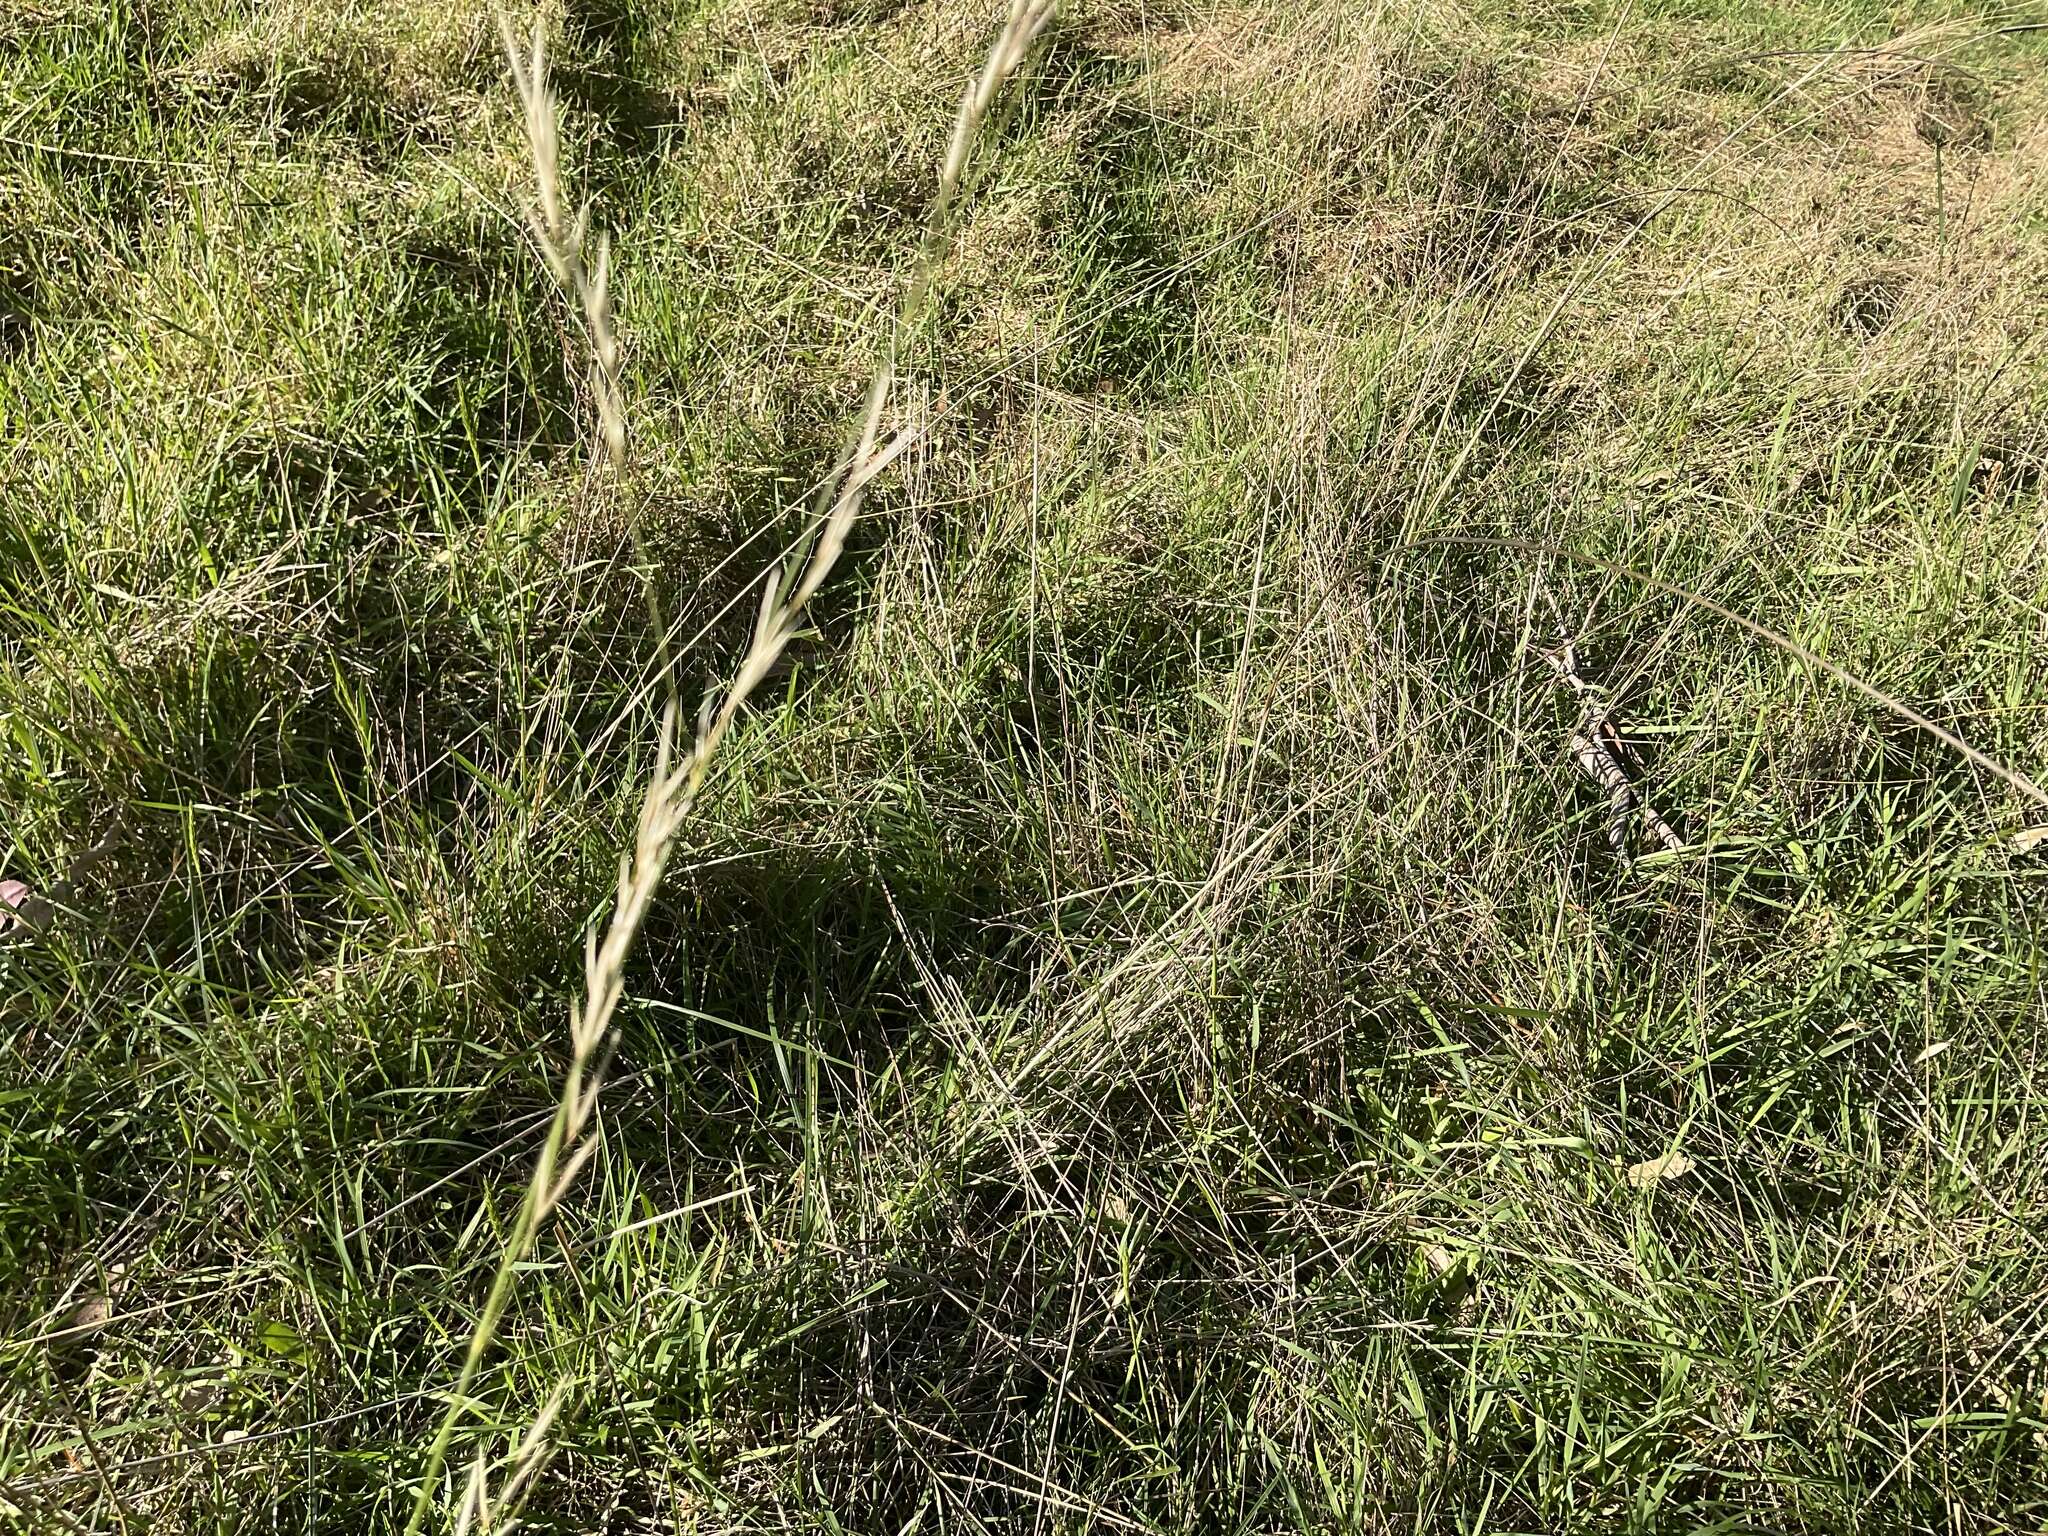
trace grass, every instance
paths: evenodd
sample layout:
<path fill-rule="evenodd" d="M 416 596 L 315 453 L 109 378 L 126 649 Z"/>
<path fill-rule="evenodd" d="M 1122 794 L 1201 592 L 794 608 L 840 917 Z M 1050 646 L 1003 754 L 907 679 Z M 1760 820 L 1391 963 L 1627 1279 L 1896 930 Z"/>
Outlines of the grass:
<path fill-rule="evenodd" d="M 2048 775 L 2047 37 L 2033 12 L 1941 3 L 1367 8 L 1312 0 L 1067 6 L 997 112 L 877 428 L 895 440 L 833 574 L 730 725 L 631 952 L 589 1162 L 522 1260 L 448 1458 L 521 1477 L 520 1439 L 554 1405 L 524 1518 L 560 1531 L 2038 1531 L 2048 1516 L 2048 1115 L 2040 805 L 1895 706 L 2036 784 Z M 522 223 L 532 170 L 489 6 L 28 0 L 0 20 L 0 867 L 56 909 L 0 947 L 0 1521 L 22 1531 L 400 1530 L 563 1088 L 586 929 L 603 923 L 656 759 L 665 644 L 686 702 L 743 676 L 761 587 L 838 465 L 917 258 L 954 112 L 1002 20 L 994 7 L 754 0 L 514 5 L 550 38 L 568 173 L 607 232 L 631 448 L 621 473 L 592 468 L 589 349 Z M 1689 846 L 1622 862 L 1569 745 L 1579 710 L 1543 661 L 1553 599 L 1640 750 L 1650 792 Z M 455 1473 L 427 1487 L 433 1529 L 454 1525 Z"/>

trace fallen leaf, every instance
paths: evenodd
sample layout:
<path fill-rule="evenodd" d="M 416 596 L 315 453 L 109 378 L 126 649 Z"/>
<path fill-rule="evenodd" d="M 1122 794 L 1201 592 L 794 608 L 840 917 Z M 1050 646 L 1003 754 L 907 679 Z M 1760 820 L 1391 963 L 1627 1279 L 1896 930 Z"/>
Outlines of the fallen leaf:
<path fill-rule="evenodd" d="M 1927 1063 L 1940 1055 L 1949 1049 L 1952 1042 L 1946 1041 L 1941 1041 L 1930 1044 L 1914 1059 L 1912 1065 L 1917 1066 Z"/>
<path fill-rule="evenodd" d="M 1640 1189 L 1649 1187 L 1661 1181 L 1686 1175 L 1696 1167 L 1695 1162 L 1681 1151 L 1673 1150 L 1655 1158 L 1630 1166 L 1625 1172 L 1631 1187 Z"/>
<path fill-rule="evenodd" d="M 2048 845 L 2048 824 L 2024 829 L 2012 836 L 2011 845 L 2014 852 L 2025 854 L 2044 845 Z"/>

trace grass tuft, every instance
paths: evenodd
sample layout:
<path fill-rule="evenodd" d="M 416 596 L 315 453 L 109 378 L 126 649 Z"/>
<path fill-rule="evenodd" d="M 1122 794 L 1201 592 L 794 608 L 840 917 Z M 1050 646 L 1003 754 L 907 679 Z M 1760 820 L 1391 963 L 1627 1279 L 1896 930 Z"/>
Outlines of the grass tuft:
<path fill-rule="evenodd" d="M 26 0 L 0 17 L 0 1530 L 1367 1532 L 2040 1530 L 2048 1431 L 2042 791 L 2048 760 L 2046 33 L 2010 5 L 1358 6 L 1295 0 L 989 9 L 952 0 L 632 0 L 509 7 L 510 78 L 482 4 Z M 1612 768 L 1681 840 L 1623 837 Z"/>

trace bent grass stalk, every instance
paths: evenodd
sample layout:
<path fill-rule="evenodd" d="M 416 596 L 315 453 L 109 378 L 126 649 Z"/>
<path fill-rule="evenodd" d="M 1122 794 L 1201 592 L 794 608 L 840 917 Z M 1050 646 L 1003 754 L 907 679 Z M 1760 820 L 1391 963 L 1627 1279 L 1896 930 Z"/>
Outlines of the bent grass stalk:
<path fill-rule="evenodd" d="M 601 937 L 594 926 L 586 935 L 584 997 L 569 1019 L 570 1051 L 561 1096 L 418 1480 L 406 1532 L 414 1536 L 424 1527 L 453 1438 L 537 1235 L 597 1146 L 592 1130 L 602 1078 L 596 1063 L 624 994 L 624 971 L 682 826 L 703 786 L 713 757 L 746 703 L 797 633 L 806 607 L 833 571 L 857 517 L 867 485 L 911 443 L 909 430 L 879 443 L 900 341 L 920 314 L 950 234 L 951 213 L 978 133 L 1003 84 L 1018 70 L 1054 12 L 1055 0 L 1014 0 L 988 57 L 965 94 L 943 159 L 922 243 L 887 347 L 872 381 L 852 444 L 821 494 L 815 534 L 788 578 L 769 572 L 749 647 L 724 694 L 711 693 L 699 709 L 693 743 L 678 756 L 678 706 L 673 697 L 662 713 L 655 766 L 642 803 L 632 846 L 621 856 L 614 908 Z M 551 270 L 569 297 L 581 306 L 591 345 L 599 432 L 613 466 L 624 463 L 625 415 L 609 295 L 609 245 L 600 235 L 595 266 L 582 259 L 590 223 L 588 205 L 570 219 L 561 190 L 556 101 L 547 83 L 541 35 L 523 62 L 507 27 L 507 52 L 525 110 L 539 192 L 533 226 Z M 541 1454 L 530 1431 L 517 1458 L 523 1468 Z M 487 1507 L 475 1472 L 464 1510 Z"/>

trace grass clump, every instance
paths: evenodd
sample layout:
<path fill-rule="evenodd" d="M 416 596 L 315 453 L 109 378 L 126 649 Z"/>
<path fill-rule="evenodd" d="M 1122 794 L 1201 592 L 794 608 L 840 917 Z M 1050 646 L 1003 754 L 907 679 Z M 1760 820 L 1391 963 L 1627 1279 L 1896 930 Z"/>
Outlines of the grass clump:
<path fill-rule="evenodd" d="M 487 10 L 392 0 L 328 11 L 164 1 L 0 18 L 0 766 L 5 1129 L 0 1129 L 0 1519 L 23 1531 L 497 1526 L 593 1530 L 2015 1530 L 2043 1521 L 2041 823 L 2047 761 L 2039 145 L 2048 123 L 2041 36 L 2007 10 L 1701 6 L 1373 13 L 1316 3 L 1066 8 L 987 112 L 982 157 L 935 178 L 1001 16 L 970 6 L 624 5 L 517 8 L 553 60 L 565 196 L 534 259 L 526 134 Z M 1682 850 L 1620 860 L 1570 744 L 1586 706 L 1541 659 L 1560 621 Z M 578 975 L 632 849 L 620 941 Z M 422 1463 L 444 1422 L 450 1477 Z"/>

